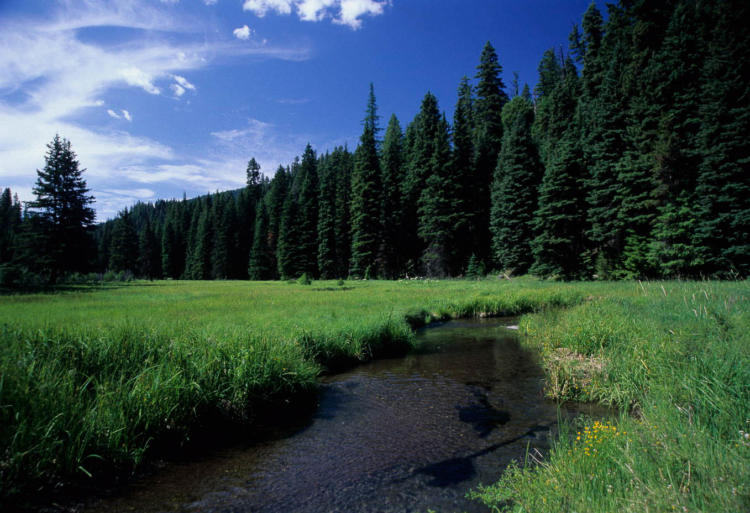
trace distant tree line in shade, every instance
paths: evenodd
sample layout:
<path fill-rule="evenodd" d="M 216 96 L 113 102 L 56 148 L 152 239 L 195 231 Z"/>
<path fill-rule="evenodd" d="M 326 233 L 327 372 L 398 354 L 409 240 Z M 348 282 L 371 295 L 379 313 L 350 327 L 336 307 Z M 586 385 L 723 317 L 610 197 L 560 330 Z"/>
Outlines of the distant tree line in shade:
<path fill-rule="evenodd" d="M 489 270 L 567 279 L 607 278 L 746 277 L 750 272 L 750 64 L 750 33 L 743 24 L 750 18 L 750 4 L 743 0 L 671 1 L 623 0 L 608 6 L 606 21 L 593 2 L 570 34 L 568 51 L 548 49 L 538 66 L 539 78 L 533 92 L 515 82 L 506 87 L 497 53 L 490 43 L 485 44 L 473 79 L 462 78 L 451 123 L 428 91 L 415 118 L 403 128 L 395 115 L 390 117 L 383 133 L 371 84 L 360 141 L 353 153 L 343 146 L 320 155 L 308 144 L 301 157 L 266 179 L 254 158 L 248 162 L 246 188 L 189 199 L 140 203 L 88 231 L 95 242 L 87 258 L 77 258 L 76 265 L 99 271 L 129 271 L 144 278 L 288 280 L 304 274 L 313 278 L 395 278 L 409 276 L 475 276 Z M 42 204 L 30 201 L 24 214 L 8 188 L 0 198 L 0 266 L 30 257 L 22 248 Z M 56 255 L 54 274 L 79 269 L 63 255 Z"/>

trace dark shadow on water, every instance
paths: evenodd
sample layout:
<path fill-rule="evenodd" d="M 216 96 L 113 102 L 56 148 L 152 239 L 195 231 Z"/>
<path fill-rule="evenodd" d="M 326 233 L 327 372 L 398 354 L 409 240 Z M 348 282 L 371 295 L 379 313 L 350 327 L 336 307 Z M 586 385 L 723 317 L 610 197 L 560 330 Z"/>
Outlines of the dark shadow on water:
<path fill-rule="evenodd" d="M 456 406 L 459 416 L 459 420 L 472 425 L 474 429 L 481 438 L 486 438 L 494 429 L 507 423 L 511 417 L 509 413 L 505 411 L 498 410 L 487 404 L 475 403 L 467 406 Z"/>
<path fill-rule="evenodd" d="M 426 484 L 435 487 L 441 487 L 454 486 L 474 478 L 476 474 L 474 460 L 479 457 L 493 452 L 502 447 L 507 446 L 526 438 L 537 439 L 537 433 L 544 432 L 549 432 L 550 426 L 534 426 L 526 432 L 526 433 L 499 443 L 494 444 L 484 449 L 475 452 L 463 457 L 452 458 L 425 466 L 415 471 L 414 475 L 426 475 L 432 478 Z"/>

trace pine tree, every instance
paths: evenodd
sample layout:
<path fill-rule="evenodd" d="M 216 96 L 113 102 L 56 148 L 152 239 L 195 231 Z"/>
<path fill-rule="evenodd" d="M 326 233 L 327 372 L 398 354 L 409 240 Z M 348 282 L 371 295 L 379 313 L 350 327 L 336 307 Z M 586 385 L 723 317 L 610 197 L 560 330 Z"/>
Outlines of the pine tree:
<path fill-rule="evenodd" d="M 456 269 L 455 244 L 455 234 L 460 227 L 456 205 L 458 201 L 456 193 L 458 189 L 456 175 L 452 172 L 450 139 L 448 123 L 443 115 L 436 124 L 426 171 L 426 186 L 420 196 L 418 207 L 419 219 L 418 234 L 423 242 L 422 267 L 427 275 L 441 277 L 452 274 Z"/>
<path fill-rule="evenodd" d="M 659 270 L 649 259 L 652 232 L 659 202 L 654 174 L 655 162 L 653 158 L 659 123 L 663 108 L 655 98 L 665 77 L 654 67 L 653 56 L 659 51 L 674 6 L 665 2 L 635 2 L 629 6 L 624 15 L 618 12 L 618 17 L 627 16 L 626 26 L 630 27 L 627 60 L 621 78 L 622 94 L 626 99 L 626 125 L 624 151 L 617 165 L 617 175 L 620 186 L 617 199 L 619 224 L 624 227 L 624 240 L 622 254 L 622 270 L 618 275 L 625 277 L 659 277 Z"/>
<path fill-rule="evenodd" d="M 205 203 L 195 210 L 198 220 L 192 248 L 186 270 L 188 274 L 189 279 L 198 280 L 206 280 L 211 279 L 211 272 L 212 268 L 211 253 L 214 230 L 210 204 Z"/>
<path fill-rule="evenodd" d="M 94 250 L 91 230 L 95 215 L 94 211 L 90 206 L 95 198 L 91 196 L 82 175 L 85 170 L 79 169 L 79 163 L 69 141 L 56 135 L 51 143 L 47 145 L 48 151 L 45 157 L 45 168 L 41 171 L 37 170 L 37 180 L 33 190 L 36 199 L 28 203 L 29 214 L 37 218 L 34 241 L 40 245 L 26 252 L 27 256 L 35 255 L 36 267 L 48 273 L 50 282 L 54 283 L 61 273 L 73 271 L 86 271 L 94 257 Z"/>
<path fill-rule="evenodd" d="M 408 266 L 413 274 L 424 272 L 425 237 L 422 236 L 424 216 L 422 212 L 426 198 L 425 192 L 428 188 L 428 178 L 432 175 L 433 163 L 433 157 L 436 152 L 436 144 L 439 140 L 438 135 L 442 119 L 436 97 L 428 91 L 423 99 L 420 110 L 407 132 L 407 143 L 409 160 L 407 178 L 405 184 L 404 204 L 406 215 L 406 224 L 409 244 L 405 248 L 405 252 L 412 263 Z"/>
<path fill-rule="evenodd" d="M 296 278 L 304 274 L 303 259 L 298 242 L 301 238 L 300 221 L 300 209 L 299 202 L 291 190 L 284 202 L 280 223 L 277 254 L 277 260 L 278 272 L 281 278 L 286 280 Z"/>
<path fill-rule="evenodd" d="M 165 278 L 179 279 L 183 275 L 185 264 L 185 253 L 183 240 L 182 236 L 183 232 L 181 217 L 178 213 L 178 203 L 172 202 L 167 211 L 165 219 L 161 242 L 162 267 L 162 271 Z"/>
<path fill-rule="evenodd" d="M 623 269 L 622 263 L 626 225 L 622 223 L 619 214 L 622 207 L 620 201 L 630 194 L 623 190 L 624 185 L 619 174 L 622 164 L 622 158 L 627 148 L 625 99 L 621 93 L 623 87 L 621 79 L 625 65 L 626 42 L 629 34 L 625 31 L 626 21 L 613 12 L 608 25 L 606 42 L 609 47 L 605 54 L 608 61 L 601 83 L 594 98 L 585 97 L 583 105 L 587 112 L 581 125 L 588 127 L 584 134 L 585 156 L 591 176 L 587 183 L 589 207 L 588 214 L 590 225 L 588 236 L 592 243 L 592 259 L 595 263 L 597 275 L 602 278 L 616 277 Z"/>
<path fill-rule="evenodd" d="M 234 209 L 229 196 L 217 194 L 213 203 L 213 207 L 211 215 L 211 220 L 213 224 L 213 239 L 211 247 L 211 261 L 212 263 L 211 276 L 216 279 L 226 279 L 230 277 L 231 267 L 231 260 L 232 250 L 237 251 L 233 243 Z"/>
<path fill-rule="evenodd" d="M 587 9 L 582 20 L 583 38 L 579 46 L 578 51 L 584 66 L 582 85 L 582 92 L 584 96 L 591 97 L 596 97 L 601 83 L 604 62 L 601 56 L 601 49 L 604 36 L 603 17 L 593 1 Z M 611 23 L 614 16 L 610 16 L 610 29 Z"/>
<path fill-rule="evenodd" d="M 725 276 L 733 271 L 744 277 L 750 275 L 750 157 L 750 86 L 747 80 L 750 70 L 747 56 L 750 55 L 750 37 L 744 23 L 750 15 L 750 7 L 746 1 L 716 2 L 715 18 L 709 18 L 712 26 L 707 58 L 702 69 L 702 99 L 700 107 L 701 124 L 698 136 L 701 159 L 698 176 L 696 217 L 699 221 L 692 238 L 703 263 L 702 272 L 708 275 Z"/>
<path fill-rule="evenodd" d="M 693 215 L 697 203 L 696 190 L 701 158 L 699 151 L 698 136 L 700 125 L 701 90 L 693 85 L 700 74 L 705 54 L 701 41 L 705 40 L 705 30 L 703 4 L 690 2 L 676 4 L 659 51 L 651 61 L 650 71 L 661 77 L 652 99 L 662 107 L 653 152 L 656 163 L 655 172 L 657 185 L 654 191 L 660 204 L 653 231 L 654 239 L 650 245 L 649 260 L 665 276 L 695 276 L 703 266 L 702 256 L 693 241 L 693 231 L 698 228 Z"/>
<path fill-rule="evenodd" d="M 401 249 L 405 262 L 403 266 L 404 274 L 413 276 L 419 272 L 420 259 L 422 252 L 422 243 L 417 234 L 419 222 L 417 210 L 419 197 L 426 184 L 423 171 L 424 163 L 420 155 L 423 145 L 421 113 L 418 113 L 407 127 L 404 139 L 404 152 L 406 175 L 401 188 L 403 212 L 402 227 L 404 242 Z"/>
<path fill-rule="evenodd" d="M 493 238 L 493 259 L 500 270 L 511 270 L 516 274 L 525 274 L 533 262 L 530 246 L 533 236 L 533 220 L 537 205 L 537 196 L 542 174 L 542 169 L 537 150 L 532 138 L 531 129 L 534 117 L 533 106 L 528 98 L 516 96 L 503 107 L 504 136 L 493 182 L 491 221 L 491 230 Z"/>
<path fill-rule="evenodd" d="M 351 217 L 350 213 L 352 190 L 352 177 L 354 164 L 353 155 L 344 147 L 338 147 L 331 155 L 331 165 L 334 171 L 336 185 L 335 202 L 335 226 L 334 231 L 336 252 L 336 275 L 342 278 L 348 276 L 351 260 L 352 236 Z"/>
<path fill-rule="evenodd" d="M 258 203 L 255 218 L 256 222 L 255 226 L 253 243 L 250 255 L 248 273 L 250 280 L 267 280 L 274 279 L 276 274 L 274 253 L 270 245 L 269 238 L 269 216 L 265 200 Z"/>
<path fill-rule="evenodd" d="M 289 193 L 291 185 L 291 174 L 283 166 L 279 166 L 270 184 L 268 192 L 264 199 L 266 211 L 268 216 L 268 245 L 273 257 L 273 264 L 272 267 L 275 276 L 278 269 L 277 256 L 281 222 L 285 200 Z"/>
<path fill-rule="evenodd" d="M 391 279 L 397 278 L 404 264 L 402 256 L 402 250 L 404 241 L 402 201 L 401 186 L 405 178 L 403 139 L 403 134 L 398 120 L 394 113 L 390 119 L 385 134 L 381 159 L 383 194 L 383 200 L 381 217 L 382 233 L 381 246 L 379 252 L 382 265 L 380 271 L 381 276 Z"/>
<path fill-rule="evenodd" d="M 309 142 L 305 149 L 299 169 L 299 216 L 298 220 L 299 226 L 299 237 L 297 241 L 300 259 L 299 265 L 301 273 L 307 273 L 311 278 L 318 277 L 317 257 L 318 253 L 318 207 L 319 185 L 316 155 Z"/>
<path fill-rule="evenodd" d="M 453 171 L 456 175 L 457 197 L 456 211 L 457 217 L 464 225 L 456 230 L 455 247 L 456 264 L 460 272 L 465 268 L 472 253 L 472 242 L 475 238 L 475 224 L 473 203 L 474 187 L 476 180 L 474 164 L 475 157 L 473 140 L 474 126 L 474 112 L 472 90 L 467 77 L 463 77 L 458 90 L 458 100 L 454 111 L 453 128 Z"/>
<path fill-rule="evenodd" d="M 139 238 L 137 260 L 137 271 L 139 276 L 147 278 L 151 280 L 161 278 L 161 256 L 159 244 L 151 223 L 147 217 L 145 227 L 140 231 Z"/>
<path fill-rule="evenodd" d="M 331 279 L 337 277 L 336 258 L 335 220 L 335 204 L 336 182 L 335 170 L 332 166 L 332 160 L 330 155 L 324 155 L 319 161 L 318 165 L 320 182 L 318 203 L 319 207 L 318 216 L 318 267 L 321 279 Z"/>
<path fill-rule="evenodd" d="M 576 131 L 572 129 L 565 133 L 555 150 L 556 154 L 551 158 L 545 172 L 539 193 L 539 206 L 534 219 L 534 229 L 537 234 L 531 245 L 534 258 L 534 262 L 530 270 L 532 274 L 547 277 L 551 276 L 566 279 L 574 279 L 583 277 L 584 271 L 582 256 L 585 246 L 583 234 L 585 225 L 585 201 L 583 185 L 584 170 L 582 166 L 582 156 Z"/>
<path fill-rule="evenodd" d="M 8 263 L 12 261 L 14 256 L 16 240 L 21 223 L 21 205 L 17 197 L 12 197 L 10 188 L 6 188 L 0 196 L 0 265 Z"/>
<path fill-rule="evenodd" d="M 138 242 L 138 236 L 132 222 L 130 213 L 126 208 L 114 222 L 110 250 L 110 257 L 108 265 L 109 270 L 117 272 L 128 271 L 133 272 L 137 271 Z"/>
<path fill-rule="evenodd" d="M 352 176 L 352 197 L 351 210 L 352 228 L 351 275 L 358 278 L 375 277 L 378 265 L 377 257 L 382 233 L 380 222 L 382 194 L 381 174 L 377 143 L 378 119 L 373 85 L 371 83 L 363 131 L 355 156 L 354 172 Z"/>
<path fill-rule="evenodd" d="M 482 52 L 477 70 L 476 98 L 474 105 L 475 136 L 474 141 L 475 154 L 474 212 L 473 225 L 476 229 L 474 245 L 474 251 L 479 259 L 486 260 L 490 255 L 491 238 L 489 230 L 491 201 L 491 184 L 502 142 L 503 129 L 501 115 L 502 108 L 508 99 L 501 76 L 502 68 L 499 63 L 497 54 L 491 44 L 487 42 Z"/>

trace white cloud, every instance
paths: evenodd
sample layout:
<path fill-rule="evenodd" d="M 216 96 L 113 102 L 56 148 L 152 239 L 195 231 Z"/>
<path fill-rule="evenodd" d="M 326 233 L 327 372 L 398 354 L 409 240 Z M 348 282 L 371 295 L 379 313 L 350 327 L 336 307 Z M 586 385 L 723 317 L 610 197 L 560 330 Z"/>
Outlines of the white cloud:
<path fill-rule="evenodd" d="M 325 18 L 327 9 L 337 3 L 337 0 L 302 0 L 297 5 L 297 12 L 301 20 L 306 21 L 319 21 Z"/>
<path fill-rule="evenodd" d="M 375 16 L 382 15 L 386 2 L 380 2 L 372 0 L 340 0 L 340 12 L 338 17 L 333 20 L 336 23 L 349 26 L 353 29 L 358 29 L 362 23 L 361 17 L 365 15 Z"/>
<path fill-rule="evenodd" d="M 153 84 L 153 77 L 149 74 L 136 67 L 131 67 L 120 70 L 120 74 L 127 84 L 141 88 L 147 92 L 156 95 L 160 94 L 160 89 Z"/>
<path fill-rule="evenodd" d="M 121 110 L 121 114 L 119 114 L 113 110 L 111 109 L 107 109 L 107 114 L 111 117 L 115 119 L 124 119 L 129 122 L 133 121 L 132 120 L 132 117 L 130 113 L 126 110 Z"/>
<path fill-rule="evenodd" d="M 210 6 L 214 5 L 216 4 L 218 0 L 203 0 L 205 5 Z"/>
<path fill-rule="evenodd" d="M 143 190 L 140 179 L 165 165 L 180 166 L 193 165 L 202 170 L 186 177 L 174 177 L 175 183 L 159 182 L 161 196 L 179 186 L 186 190 L 226 188 L 242 181 L 244 166 L 239 166 L 238 178 L 233 178 L 225 159 L 219 151 L 211 161 L 198 161 L 150 137 L 141 137 L 122 130 L 115 131 L 106 124 L 90 124 L 87 109 L 105 107 L 105 99 L 113 88 L 136 88 L 157 98 L 164 91 L 183 94 L 197 89 L 184 75 L 208 66 L 215 59 L 255 56 L 299 61 L 307 57 L 307 49 L 226 42 L 206 41 L 203 20 L 188 19 L 173 8 L 141 0 L 121 0 L 107 3 L 88 1 L 57 1 L 33 18 L 0 17 L 0 124 L 0 182 L 10 185 L 25 200 L 32 199 L 30 192 L 35 177 L 34 170 L 42 168 L 46 145 L 57 133 L 70 140 L 83 168 L 87 168 L 86 180 L 97 200 L 95 206 L 100 220 L 132 203 L 133 194 L 116 196 L 126 190 Z M 82 28 L 124 27 L 133 29 L 134 38 L 115 45 L 99 45 L 90 39 L 81 39 Z M 129 110 L 105 108 L 108 116 L 114 119 L 133 121 Z M 208 146 L 220 144 L 220 139 L 211 137 Z"/>
<path fill-rule="evenodd" d="M 259 17 L 263 17 L 269 12 L 287 15 L 291 13 L 294 7 L 299 18 L 304 21 L 320 21 L 326 18 L 331 18 L 334 23 L 348 26 L 355 30 L 361 27 L 363 15 L 374 16 L 383 14 L 385 6 L 390 5 L 391 0 L 244 0 L 243 9 L 252 12 Z"/>
<path fill-rule="evenodd" d="M 181 86 L 180 85 L 175 83 L 176 84 L 171 84 L 170 87 L 174 93 L 176 97 L 180 97 L 185 93 L 185 89 Z"/>
<path fill-rule="evenodd" d="M 248 40 L 253 32 L 247 25 L 242 26 L 244 27 L 237 28 L 233 30 L 233 34 L 237 39 L 244 40 Z"/>
<path fill-rule="evenodd" d="M 245 0 L 243 6 L 243 10 L 250 11 L 259 17 L 264 17 L 268 11 L 275 11 L 279 14 L 290 14 L 292 9 L 292 4 L 298 0 Z"/>
<path fill-rule="evenodd" d="M 185 89 L 194 90 L 197 88 L 185 78 L 181 76 L 177 75 L 173 75 L 173 78 L 177 84 L 184 88 Z"/>

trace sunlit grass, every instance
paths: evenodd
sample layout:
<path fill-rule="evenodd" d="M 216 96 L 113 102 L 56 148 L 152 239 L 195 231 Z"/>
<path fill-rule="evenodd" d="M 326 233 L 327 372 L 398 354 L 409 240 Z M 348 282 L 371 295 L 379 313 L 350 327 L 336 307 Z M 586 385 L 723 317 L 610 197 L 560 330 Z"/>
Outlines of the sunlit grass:
<path fill-rule="evenodd" d="M 554 284 L 524 278 L 515 280 L 364 282 L 314 282 L 310 286 L 273 282 L 146 282 L 112 288 L 85 288 L 59 293 L 0 297 L 0 496 L 6 498 L 71 477 L 133 469 L 159 443 L 180 444 L 203 419 L 225 418 L 249 423 L 257 405 L 314 389 L 318 373 L 409 347 L 415 340 L 411 329 L 434 318 L 526 314 L 519 323 L 523 344 L 536 349 L 547 374 L 546 391 L 552 399 L 602 402 L 621 409 L 622 414 L 605 425 L 582 419 L 563 428 L 549 456 L 534 454 L 508 471 L 499 483 L 482 489 L 477 495 L 495 510 L 540 511 L 750 511 L 750 371 L 750 289 L 747 282 L 578 283 Z"/>
<path fill-rule="evenodd" d="M 335 282 L 314 282 L 311 286 L 273 282 L 165 282 L 128 284 L 112 288 L 84 288 L 59 293 L 0 297 L 0 496 L 6 497 L 71 477 L 134 469 L 149 449 L 163 442 L 178 444 L 186 440 L 195 424 L 208 417 L 250 422 L 255 406 L 314 389 L 319 372 L 325 368 L 335 369 L 387 353 L 406 350 L 415 340 L 411 328 L 437 318 L 520 313 L 539 308 L 574 304 L 582 299 L 580 291 L 556 284 L 450 281 L 350 282 L 341 287 Z"/>
<path fill-rule="evenodd" d="M 496 485 L 486 487 L 473 494 L 498 511 L 659 511 L 750 511 L 750 444 L 743 434 L 750 429 L 750 293 L 747 283 L 667 283 L 635 285 L 635 292 L 625 293 L 621 286 L 613 286 L 611 293 L 566 310 L 525 316 L 522 321 L 524 344 L 540 349 L 547 374 L 547 393 L 559 399 L 594 400 L 622 407 L 623 414 L 613 423 L 581 423 L 562 431 L 548 458 L 531 458 L 526 466 L 513 466 Z"/>

